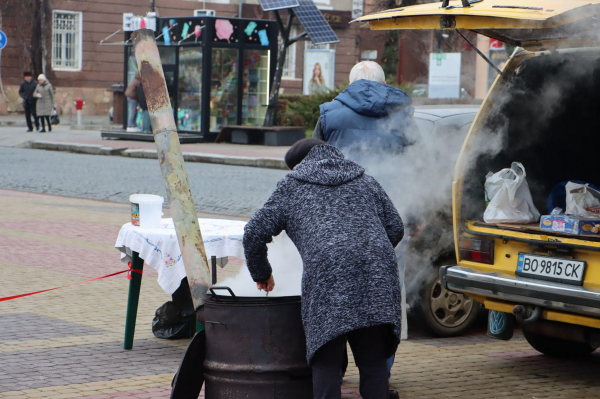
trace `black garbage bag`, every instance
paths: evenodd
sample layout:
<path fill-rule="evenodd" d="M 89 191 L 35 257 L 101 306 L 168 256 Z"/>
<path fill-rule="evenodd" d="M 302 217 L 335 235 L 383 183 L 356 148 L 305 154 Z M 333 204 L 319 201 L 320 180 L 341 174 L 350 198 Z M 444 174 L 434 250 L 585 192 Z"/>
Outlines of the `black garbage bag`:
<path fill-rule="evenodd" d="M 176 339 L 188 337 L 190 336 L 191 323 L 196 321 L 194 318 L 195 314 L 193 310 L 189 311 L 185 309 L 180 309 L 173 301 L 168 301 L 156 310 L 155 316 L 152 322 L 152 332 L 157 338 L 168 339 Z"/>
<path fill-rule="evenodd" d="M 187 279 L 183 278 L 180 286 L 172 296 L 173 300 L 165 303 L 157 309 L 152 324 L 152 332 L 157 338 L 168 339 L 190 338 L 193 334 L 192 328 L 195 324 L 195 313 Z"/>

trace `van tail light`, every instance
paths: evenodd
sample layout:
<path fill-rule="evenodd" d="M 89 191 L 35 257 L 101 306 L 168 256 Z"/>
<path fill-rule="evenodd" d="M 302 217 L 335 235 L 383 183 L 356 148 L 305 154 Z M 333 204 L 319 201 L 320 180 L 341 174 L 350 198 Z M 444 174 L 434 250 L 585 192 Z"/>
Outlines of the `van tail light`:
<path fill-rule="evenodd" d="M 460 259 L 463 260 L 490 264 L 494 264 L 494 241 L 492 240 L 479 239 L 467 237 L 459 237 L 459 243 Z"/>

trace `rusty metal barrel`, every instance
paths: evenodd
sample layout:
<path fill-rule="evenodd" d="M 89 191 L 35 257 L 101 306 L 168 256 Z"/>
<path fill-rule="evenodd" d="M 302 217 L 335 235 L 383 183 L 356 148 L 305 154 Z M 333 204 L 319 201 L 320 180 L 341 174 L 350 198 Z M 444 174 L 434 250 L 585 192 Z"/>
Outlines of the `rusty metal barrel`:
<path fill-rule="evenodd" d="M 306 341 L 301 320 L 301 301 L 299 296 L 287 297 L 237 297 L 221 295 L 212 295 L 207 298 L 204 305 L 204 314 L 206 322 L 206 356 L 204 364 L 205 390 L 208 399 L 312 399 L 312 372 L 306 361 Z"/>

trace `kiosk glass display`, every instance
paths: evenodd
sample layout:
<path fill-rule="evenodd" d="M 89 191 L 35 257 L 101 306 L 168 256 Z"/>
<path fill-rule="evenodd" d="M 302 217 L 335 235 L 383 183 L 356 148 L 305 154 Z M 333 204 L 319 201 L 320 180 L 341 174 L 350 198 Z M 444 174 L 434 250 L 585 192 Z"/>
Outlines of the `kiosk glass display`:
<path fill-rule="evenodd" d="M 180 49 L 179 58 L 179 71 L 178 84 L 179 88 L 178 95 L 178 107 L 176 111 L 177 126 L 179 130 L 200 132 L 202 128 L 201 120 L 202 100 L 202 48 L 185 47 Z"/>
<path fill-rule="evenodd" d="M 270 50 L 245 50 L 244 55 L 243 86 L 242 109 L 242 125 L 262 125 L 265 119 L 269 97 L 269 77 Z"/>
<path fill-rule="evenodd" d="M 269 92 L 276 68 L 278 27 L 274 21 L 267 20 L 214 17 L 170 17 L 157 18 L 155 36 L 160 55 L 168 93 L 173 110 L 178 132 L 184 134 L 189 133 L 187 140 L 214 141 L 225 125 L 263 125 L 268 106 Z M 123 82 L 129 83 L 137 71 L 136 61 L 132 51 L 131 32 L 125 32 L 124 74 Z M 140 121 L 141 112 L 124 104 L 125 114 L 135 112 L 135 122 Z"/>
<path fill-rule="evenodd" d="M 211 89 L 210 104 L 210 132 L 219 132 L 224 126 L 237 124 L 238 92 L 238 50 L 227 48 L 213 48 L 212 53 Z"/>

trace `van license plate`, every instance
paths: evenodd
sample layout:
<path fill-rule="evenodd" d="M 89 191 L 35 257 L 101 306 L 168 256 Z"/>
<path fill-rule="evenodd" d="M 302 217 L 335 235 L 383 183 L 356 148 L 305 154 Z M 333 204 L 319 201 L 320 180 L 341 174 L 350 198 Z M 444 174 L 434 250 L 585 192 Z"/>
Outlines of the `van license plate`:
<path fill-rule="evenodd" d="M 520 276 L 557 282 L 574 285 L 582 285 L 586 267 L 586 262 L 565 258 L 555 258 L 553 257 L 519 253 L 516 275 Z"/>

